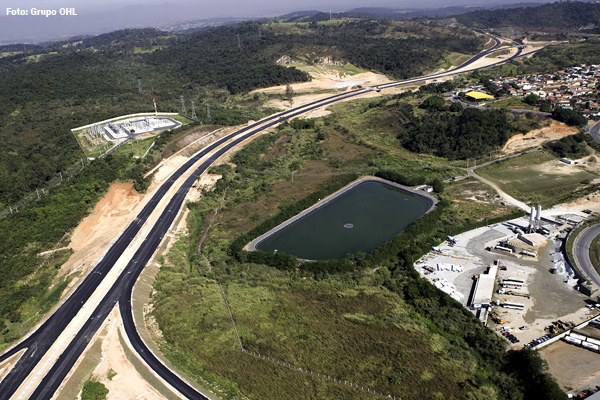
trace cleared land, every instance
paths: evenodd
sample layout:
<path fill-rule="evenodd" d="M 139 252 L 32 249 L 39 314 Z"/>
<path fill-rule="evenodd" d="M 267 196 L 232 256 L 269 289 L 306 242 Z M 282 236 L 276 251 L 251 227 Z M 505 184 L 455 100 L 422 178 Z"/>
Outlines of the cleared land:
<path fill-rule="evenodd" d="M 598 354 L 585 349 L 577 347 L 562 341 L 560 341 L 540 351 L 541 356 L 547 361 L 549 368 L 549 372 L 554 376 L 558 383 L 565 392 L 578 393 L 579 390 L 586 389 L 594 389 L 596 385 L 600 385 L 600 358 Z"/>
<path fill-rule="evenodd" d="M 477 173 L 486 178 L 491 180 L 500 186 L 502 190 L 514 197 L 523 201 L 547 206 L 555 204 L 568 198 L 576 191 L 585 187 L 586 183 L 595 179 L 596 175 L 589 172 L 584 166 L 568 165 L 559 161 L 551 154 L 543 150 L 537 152 L 526 154 L 509 160 L 501 161 L 485 167 L 477 169 Z"/>
<path fill-rule="evenodd" d="M 510 208 L 501 204 L 502 200 L 493 189 L 472 177 L 471 177 L 448 184 L 444 192 L 453 198 L 458 213 L 461 218 L 476 220 L 484 215 L 490 218 L 510 212 Z"/>
<path fill-rule="evenodd" d="M 538 147 L 548 141 L 560 139 L 567 136 L 576 134 L 580 131 L 575 127 L 571 127 L 563 123 L 551 120 L 548 125 L 541 128 L 532 130 L 524 134 L 518 134 L 511 137 L 502 149 L 502 153 L 511 154 L 516 153 L 531 148 Z"/>

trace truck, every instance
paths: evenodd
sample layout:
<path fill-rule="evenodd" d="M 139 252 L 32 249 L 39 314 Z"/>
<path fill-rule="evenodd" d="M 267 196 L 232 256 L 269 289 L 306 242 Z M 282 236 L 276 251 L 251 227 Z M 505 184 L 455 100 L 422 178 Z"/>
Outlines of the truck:
<path fill-rule="evenodd" d="M 504 322 L 504 320 L 499 317 L 495 312 L 492 312 L 490 315 L 491 319 L 497 324 L 503 324 Z"/>

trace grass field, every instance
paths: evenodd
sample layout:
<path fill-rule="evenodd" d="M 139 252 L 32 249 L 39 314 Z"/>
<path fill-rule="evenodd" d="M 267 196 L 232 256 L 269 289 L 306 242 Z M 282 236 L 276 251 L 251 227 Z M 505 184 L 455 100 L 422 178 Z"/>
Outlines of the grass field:
<path fill-rule="evenodd" d="M 7 323 L 5 333 L 10 332 L 0 344 L 0 351 L 9 346 L 12 341 L 25 336 L 46 314 L 59 300 L 62 294 L 74 276 L 56 280 L 56 284 L 51 288 L 39 291 L 35 296 L 28 299 L 18 311 L 21 313 L 21 318 L 17 321 Z M 53 252 L 49 256 L 39 256 L 40 267 L 39 270 L 22 280 L 19 284 L 40 284 L 40 287 L 49 287 L 50 282 L 54 282 L 57 274 L 57 267 L 63 264 L 72 255 L 72 250 L 67 249 Z"/>
<path fill-rule="evenodd" d="M 503 50 L 500 50 L 493 53 L 485 57 L 488 58 L 495 58 L 501 56 L 510 54 L 511 51 L 507 49 Z"/>
<path fill-rule="evenodd" d="M 297 281 L 287 274 L 267 267 L 246 264 L 225 286 L 229 302 L 244 348 L 288 363 L 406 399 L 431 398 L 459 398 L 462 392 L 459 384 L 476 371 L 477 362 L 470 352 L 429 328 L 425 322 L 403 305 L 402 299 L 384 289 L 372 288 L 373 282 L 381 278 L 384 271 L 359 278 L 359 282 L 346 282 L 331 280 L 327 282 Z M 240 352 L 230 319 L 224 306 L 219 287 L 215 282 L 201 276 L 204 271 L 182 280 L 185 267 L 181 266 L 162 271 L 157 286 L 160 292 L 155 313 L 159 320 L 170 320 L 163 332 L 169 337 L 177 330 L 177 347 L 186 351 L 178 351 L 171 347 L 166 351 L 186 363 L 187 367 L 210 379 L 209 370 L 230 381 L 228 386 L 220 377 L 221 386 L 229 387 L 229 398 L 235 398 L 236 387 L 251 398 L 272 399 L 320 398 L 376 398 L 353 388 L 294 371 Z M 182 309 L 181 304 L 191 305 Z"/>
<path fill-rule="evenodd" d="M 587 181 L 593 180 L 596 176 L 586 171 L 584 167 L 568 166 L 560 162 L 551 154 L 545 151 L 539 151 L 496 163 L 476 170 L 478 174 L 495 182 L 505 191 L 514 197 L 522 201 L 534 204 L 540 204 L 547 207 L 569 199 L 573 193 L 587 186 Z"/>
<path fill-rule="evenodd" d="M 453 52 L 451 53 L 444 54 L 443 59 L 443 63 L 442 61 L 441 67 L 446 69 L 451 67 L 460 65 L 468 60 L 473 56 L 460 53 Z"/>
<path fill-rule="evenodd" d="M 342 66 L 326 65 L 317 65 L 319 66 L 304 64 L 299 64 L 290 64 L 290 67 L 294 67 L 302 71 L 313 74 L 318 73 L 320 69 L 329 73 L 339 73 L 341 77 L 350 76 L 366 72 L 368 71 L 357 67 L 350 63 L 347 63 Z M 319 92 L 310 92 L 316 94 Z"/>
<path fill-rule="evenodd" d="M 155 137 L 144 139 L 135 139 L 131 140 L 117 149 L 115 153 L 127 154 L 133 157 L 143 157 L 150 147 L 155 140 Z"/>
<path fill-rule="evenodd" d="M 488 108 L 494 108 L 501 109 L 499 108 L 510 109 L 517 109 L 532 110 L 536 110 L 536 107 L 530 105 L 522 101 L 520 98 L 510 97 L 499 101 L 496 101 L 488 104 Z"/>

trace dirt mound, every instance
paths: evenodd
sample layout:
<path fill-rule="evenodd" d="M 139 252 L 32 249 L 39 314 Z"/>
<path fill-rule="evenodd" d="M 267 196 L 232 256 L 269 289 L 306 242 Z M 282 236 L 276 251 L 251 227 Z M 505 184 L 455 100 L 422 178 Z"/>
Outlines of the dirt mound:
<path fill-rule="evenodd" d="M 526 149 L 543 145 L 546 141 L 557 140 L 564 137 L 578 133 L 580 131 L 575 127 L 570 127 L 563 123 L 555 121 L 552 121 L 550 125 L 539 129 L 533 130 L 525 134 L 519 134 L 514 136 L 509 139 L 503 148 L 502 151 L 509 154 L 522 151 Z"/>

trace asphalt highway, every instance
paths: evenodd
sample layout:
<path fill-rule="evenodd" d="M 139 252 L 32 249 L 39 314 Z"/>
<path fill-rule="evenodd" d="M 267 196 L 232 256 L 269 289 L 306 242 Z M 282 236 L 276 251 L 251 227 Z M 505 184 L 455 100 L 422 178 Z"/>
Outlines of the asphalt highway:
<path fill-rule="evenodd" d="M 600 234 L 600 225 L 594 225 L 594 226 L 584 229 L 575 239 L 573 247 L 573 253 L 576 263 L 594 284 L 600 287 L 600 277 L 598 273 L 595 269 L 590 259 L 589 252 L 590 246 L 594 238 Z"/>
<path fill-rule="evenodd" d="M 118 301 L 128 339 L 134 349 L 153 371 L 188 399 L 205 399 L 207 398 L 163 365 L 144 344 L 136 331 L 131 310 L 131 294 L 136 280 L 162 240 L 179 211 L 187 193 L 197 178 L 221 156 L 236 145 L 268 128 L 275 126 L 285 119 L 368 92 L 374 88 L 363 88 L 349 91 L 335 95 L 271 116 L 220 139 L 195 155 L 172 175 L 158 190 L 134 220 L 119 237 L 92 271 L 56 312 L 52 315 L 35 331 L 21 342 L 0 356 L 0 362 L 25 348 L 26 350 L 9 374 L 0 383 L 0 400 L 10 399 L 16 392 L 23 381 L 32 371 L 66 327 L 87 301 L 117 260 L 131 243 L 158 204 L 178 178 L 204 157 L 209 156 L 185 181 L 170 200 L 166 208 L 116 282 L 97 306 L 93 313 L 40 382 L 30 398 L 35 399 L 50 399 Z M 481 53 L 455 69 L 446 72 L 378 86 L 383 89 L 450 75 L 493 52 L 501 42 L 495 37 L 496 44 L 490 49 Z M 522 54 L 520 49 L 510 60 Z"/>
<path fill-rule="evenodd" d="M 590 128 L 589 127 L 589 132 L 590 134 L 597 143 L 600 143 L 600 122 L 597 122 L 597 123 Z"/>

